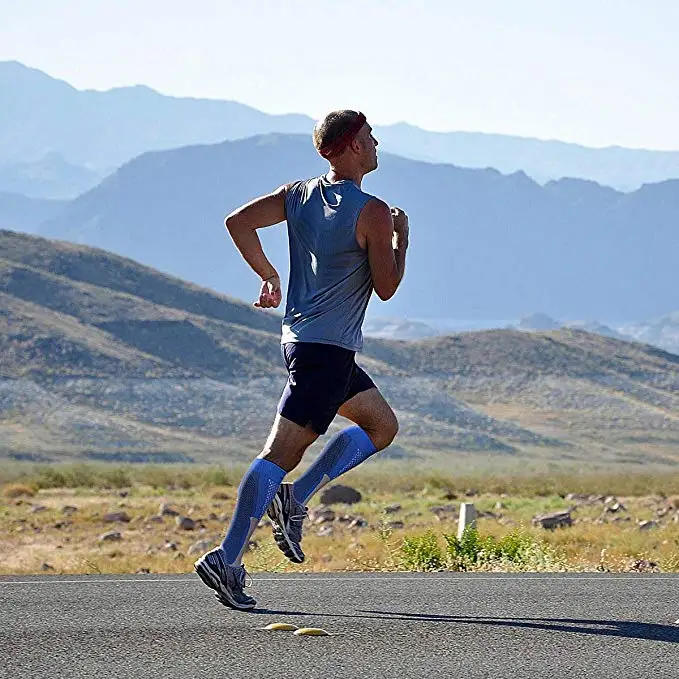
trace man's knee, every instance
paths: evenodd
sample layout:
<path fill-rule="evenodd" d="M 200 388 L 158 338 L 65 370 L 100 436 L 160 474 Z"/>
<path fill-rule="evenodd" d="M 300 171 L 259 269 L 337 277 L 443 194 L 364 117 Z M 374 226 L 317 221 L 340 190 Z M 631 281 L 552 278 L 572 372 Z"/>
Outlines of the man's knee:
<path fill-rule="evenodd" d="M 398 432 L 399 428 L 399 424 L 395 415 L 392 411 L 388 416 L 386 416 L 380 421 L 379 425 L 375 427 L 375 432 L 368 432 L 374 444 L 378 451 L 386 448 L 392 443 Z"/>

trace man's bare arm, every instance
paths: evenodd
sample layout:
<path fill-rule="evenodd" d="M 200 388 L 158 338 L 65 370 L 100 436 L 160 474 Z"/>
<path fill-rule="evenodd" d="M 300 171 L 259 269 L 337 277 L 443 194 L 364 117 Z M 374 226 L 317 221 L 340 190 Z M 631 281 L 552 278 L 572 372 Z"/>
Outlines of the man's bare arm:
<path fill-rule="evenodd" d="M 278 307 L 281 301 L 281 286 L 279 274 L 264 253 L 258 234 L 257 229 L 277 224 L 285 220 L 285 197 L 288 185 L 283 185 L 272 193 L 260 197 L 238 208 L 226 217 L 225 225 L 240 253 L 253 270 L 262 280 L 259 298 L 255 306 L 265 308 Z"/>
<path fill-rule="evenodd" d="M 390 299 L 395 293 L 404 275 L 406 254 L 408 243 L 408 220 L 404 212 L 397 208 L 390 209 L 387 204 L 377 198 L 367 203 L 361 212 L 357 225 L 357 238 L 359 243 L 367 249 L 375 293 L 384 301 Z"/>
<path fill-rule="evenodd" d="M 225 225 L 239 251 L 250 266 L 264 281 L 278 273 L 264 253 L 256 230 L 279 223 L 285 220 L 285 194 L 288 186 L 281 186 L 275 192 L 260 197 L 240 207 L 227 216 L 225 220 Z"/>

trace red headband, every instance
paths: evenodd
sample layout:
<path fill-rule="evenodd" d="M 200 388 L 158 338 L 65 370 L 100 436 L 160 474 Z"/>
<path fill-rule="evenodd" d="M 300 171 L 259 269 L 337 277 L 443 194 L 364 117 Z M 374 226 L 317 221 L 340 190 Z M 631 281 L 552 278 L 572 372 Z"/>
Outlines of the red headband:
<path fill-rule="evenodd" d="M 327 159 L 340 153 L 346 149 L 356 136 L 366 122 L 366 116 L 359 112 L 357 117 L 353 124 L 341 135 L 336 140 L 320 148 L 319 152 L 322 157 Z"/>

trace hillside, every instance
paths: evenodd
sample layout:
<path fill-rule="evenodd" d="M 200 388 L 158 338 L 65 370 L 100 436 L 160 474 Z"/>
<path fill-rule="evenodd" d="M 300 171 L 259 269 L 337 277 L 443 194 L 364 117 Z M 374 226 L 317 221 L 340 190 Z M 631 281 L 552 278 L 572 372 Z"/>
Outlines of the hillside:
<path fill-rule="evenodd" d="M 556 317 L 638 319 L 658 317 L 677 309 L 675 265 L 679 258 L 679 180 L 650 185 L 626 195 L 582 180 L 565 180 L 542 187 L 522 173 L 507 176 L 493 170 L 475 170 L 419 162 L 381 153 L 379 170 L 366 178 L 365 189 L 409 212 L 412 240 L 405 283 L 387 306 L 374 303 L 372 310 L 391 317 L 424 318 L 519 318 L 538 308 Z M 129 162 L 100 185 L 68 205 L 57 217 L 41 226 L 40 234 L 111 250 L 187 280 L 246 300 L 256 293 L 257 280 L 233 247 L 223 227 L 223 216 L 238 205 L 285 182 L 322 173 L 325 166 L 306 135 L 269 135 L 210 146 L 198 146 L 145 154 Z M 263 230 L 262 241 L 282 274 L 287 270 L 287 236 L 283 225 Z M 440 289 L 445 280 L 446 295 L 432 294 Z"/>
<path fill-rule="evenodd" d="M 89 188 L 94 185 L 96 174 L 108 172 L 144 152 L 194 144 L 209 144 L 272 132 L 310 134 L 314 121 L 303 115 L 270 115 L 236 102 L 165 96 L 145 86 L 123 87 L 103 92 L 78 90 L 67 83 L 16 62 L 0 62 L 0 188 L 43 197 L 71 197 L 76 186 Z M 679 151 L 650 151 L 615 147 L 596 149 L 563 142 L 461 131 L 434 132 L 402 123 L 374 128 L 386 151 L 411 158 L 475 168 L 495 168 L 505 173 L 523 171 L 540 183 L 565 177 L 585 178 L 624 190 L 634 190 L 645 184 L 679 177 Z M 16 183 L 20 177 L 10 176 L 11 186 L 3 183 L 1 165 L 13 165 L 12 173 L 22 173 L 21 189 Z M 47 154 L 62 159 L 56 163 L 43 161 Z M 25 182 L 32 174 L 35 178 L 34 188 Z"/>
<path fill-rule="evenodd" d="M 0 233 L 0 457 L 25 460 L 95 459 L 100 460 L 170 461 L 243 460 L 255 453 L 266 435 L 284 380 L 278 344 L 279 317 L 100 250 L 4 231 Z M 402 428 L 397 442 L 383 455 L 440 465 L 473 460 L 547 460 L 602 464 L 614 462 L 677 464 L 679 454 L 679 358 L 647 347 L 575 331 L 562 330 L 544 333 L 501 331 L 453 335 L 410 343 L 369 340 L 361 360 L 397 410 Z"/>
<path fill-rule="evenodd" d="M 35 232 L 39 225 L 56 216 L 66 205 L 67 201 L 56 200 L 52 199 L 34 198 L 19 194 L 0 190 L 0 228 L 9 229 L 31 233 Z"/>

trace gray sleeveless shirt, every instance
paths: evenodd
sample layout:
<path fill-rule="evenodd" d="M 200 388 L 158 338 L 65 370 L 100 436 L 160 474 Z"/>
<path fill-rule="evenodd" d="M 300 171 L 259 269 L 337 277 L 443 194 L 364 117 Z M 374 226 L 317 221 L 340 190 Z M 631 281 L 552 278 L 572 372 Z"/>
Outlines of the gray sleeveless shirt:
<path fill-rule="evenodd" d="M 356 224 L 361 210 L 373 196 L 365 193 L 350 179 L 331 183 L 324 176 L 293 184 L 286 192 L 286 210 L 290 255 L 290 273 L 281 342 L 312 342 L 336 345 L 352 351 L 360 351 L 363 344 L 361 327 L 373 288 L 367 250 L 362 249 L 356 240 Z"/>

